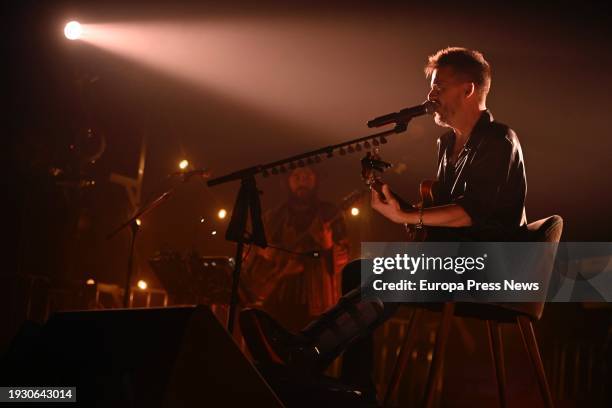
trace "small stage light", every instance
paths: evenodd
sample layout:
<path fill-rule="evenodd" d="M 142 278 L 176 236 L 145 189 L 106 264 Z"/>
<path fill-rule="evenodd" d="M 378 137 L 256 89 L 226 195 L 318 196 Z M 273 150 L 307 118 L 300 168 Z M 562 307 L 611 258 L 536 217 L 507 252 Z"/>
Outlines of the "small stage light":
<path fill-rule="evenodd" d="M 214 230 L 211 232 L 211 236 L 212 234 L 213 236 L 217 234 L 217 232 L 218 231 Z"/>
<path fill-rule="evenodd" d="M 206 220 L 202 217 L 200 220 L 200 223 L 204 223 L 205 221 Z"/>
<path fill-rule="evenodd" d="M 184 159 L 180 161 L 178 167 L 179 165 L 179 169 L 184 170 L 188 168 L 189 164 L 188 160 L 187 160 Z"/>
<path fill-rule="evenodd" d="M 351 210 L 351 215 L 354 216 L 358 216 L 360 212 L 359 208 L 355 207 L 352 207 Z"/>
<path fill-rule="evenodd" d="M 138 218 L 134 221 L 136 221 L 137 226 L 141 226 L 142 224 L 142 222 L 140 218 Z"/>
<path fill-rule="evenodd" d="M 95 285 L 95 280 L 91 278 L 86 281 L 86 285 L 90 286 Z"/>
<path fill-rule="evenodd" d="M 138 288 L 142 290 L 146 290 L 148 286 L 146 282 L 147 281 L 141 280 L 140 279 L 137 283 Z"/>
<path fill-rule="evenodd" d="M 225 219 L 227 215 L 227 211 L 224 209 L 220 209 L 217 214 L 219 219 Z"/>
<path fill-rule="evenodd" d="M 69 21 L 71 22 L 67 23 L 64 29 L 64 33 L 67 39 L 72 40 L 77 40 L 81 38 L 82 32 L 82 27 L 80 23 L 76 21 Z"/>

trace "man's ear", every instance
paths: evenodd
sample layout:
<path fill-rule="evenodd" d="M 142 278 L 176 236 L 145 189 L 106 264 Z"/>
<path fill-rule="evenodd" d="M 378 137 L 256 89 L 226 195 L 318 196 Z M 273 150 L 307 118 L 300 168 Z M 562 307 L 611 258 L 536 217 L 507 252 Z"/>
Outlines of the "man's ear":
<path fill-rule="evenodd" d="M 472 82 L 470 82 L 466 84 L 465 91 L 465 96 L 466 98 L 470 98 L 476 91 L 476 87 L 474 83 Z"/>

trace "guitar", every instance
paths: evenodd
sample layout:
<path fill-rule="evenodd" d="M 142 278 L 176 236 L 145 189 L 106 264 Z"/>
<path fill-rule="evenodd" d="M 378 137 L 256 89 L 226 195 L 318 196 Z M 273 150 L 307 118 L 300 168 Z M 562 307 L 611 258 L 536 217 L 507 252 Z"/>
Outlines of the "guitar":
<path fill-rule="evenodd" d="M 266 299 L 276 288 L 283 277 L 293 274 L 302 273 L 302 270 L 294 268 L 290 263 L 294 262 L 298 264 L 303 264 L 299 259 L 303 257 L 318 258 L 321 252 L 316 250 L 302 253 L 291 253 L 271 248 L 274 252 L 273 258 L 268 260 L 258 252 L 267 250 L 251 247 L 252 253 L 245 260 L 245 277 L 249 282 L 249 289 L 251 300 L 257 302 Z M 291 241 L 298 244 L 310 234 L 316 234 L 315 228 L 315 224 L 322 222 L 326 224 L 331 225 L 343 217 L 345 212 L 349 210 L 352 206 L 368 193 L 368 190 L 363 189 L 359 190 L 355 190 L 343 198 L 334 216 L 329 219 L 323 220 L 315 220 L 311 226 L 296 236 Z M 286 243 L 271 243 L 268 245 L 279 247 L 287 247 Z M 286 248 L 290 251 L 294 248 Z"/>
<path fill-rule="evenodd" d="M 382 160 L 380 156 L 377 148 L 372 152 L 368 151 L 365 156 L 361 161 L 361 174 L 363 179 L 368 187 L 376 191 L 383 198 L 382 189 L 383 184 L 381 174 L 393 165 Z M 433 205 L 434 200 L 433 189 L 436 182 L 431 180 L 425 180 L 420 183 L 419 189 L 420 203 L 415 206 L 403 199 L 393 192 L 391 193 L 398 202 L 402 210 L 409 211 L 413 211 L 419 208 L 425 208 Z M 414 225 L 405 224 L 408 240 L 418 242 L 425 241 L 427 234 L 427 227 L 418 228 Z"/>

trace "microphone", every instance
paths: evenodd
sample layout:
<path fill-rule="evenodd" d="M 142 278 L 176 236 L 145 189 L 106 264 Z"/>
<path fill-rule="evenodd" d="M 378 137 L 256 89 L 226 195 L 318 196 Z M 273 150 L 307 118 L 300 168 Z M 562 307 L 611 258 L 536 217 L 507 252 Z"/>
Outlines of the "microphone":
<path fill-rule="evenodd" d="M 367 126 L 371 128 L 383 126 L 392 123 L 405 123 L 415 117 L 427 114 L 432 114 L 437 106 L 437 103 L 427 100 L 423 104 L 403 109 L 399 111 L 381 116 L 367 122 Z"/>

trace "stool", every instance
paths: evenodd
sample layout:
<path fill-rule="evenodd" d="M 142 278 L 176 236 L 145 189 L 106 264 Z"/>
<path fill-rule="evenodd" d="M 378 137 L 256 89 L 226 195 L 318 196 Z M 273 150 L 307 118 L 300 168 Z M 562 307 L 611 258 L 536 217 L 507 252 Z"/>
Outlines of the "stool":
<path fill-rule="evenodd" d="M 485 304 L 448 302 L 435 304 L 431 303 L 417 304 L 408 324 L 408 328 L 389 382 L 386 390 L 383 406 L 389 407 L 397 393 L 403 373 L 416 339 L 415 330 L 418 321 L 424 309 L 441 311 L 442 315 L 435 342 L 431 365 L 422 402 L 423 408 L 429 408 L 433 401 L 435 387 L 441 374 L 441 369 L 453 316 L 464 317 L 471 317 L 486 321 L 489 335 L 489 342 L 496 374 L 500 404 L 502 408 L 506 408 L 505 372 L 501 331 L 499 323 L 508 322 L 518 325 L 525 347 L 535 371 L 540 391 L 546 407 L 553 407 L 552 399 L 534 332 L 533 323 L 541 318 L 545 302 L 515 303 L 491 303 Z M 529 242 L 547 242 L 558 243 L 562 234 L 563 221 L 560 216 L 554 215 L 528 224 Z M 547 271 L 549 277 L 551 271 Z"/>

